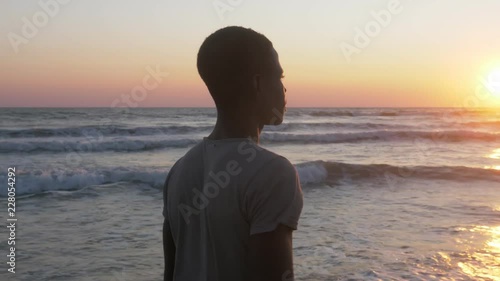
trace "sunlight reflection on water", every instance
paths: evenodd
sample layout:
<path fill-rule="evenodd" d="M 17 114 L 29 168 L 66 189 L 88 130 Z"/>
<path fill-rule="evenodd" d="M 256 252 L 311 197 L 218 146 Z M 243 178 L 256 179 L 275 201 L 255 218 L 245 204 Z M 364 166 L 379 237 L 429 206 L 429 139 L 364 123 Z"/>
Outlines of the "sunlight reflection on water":
<path fill-rule="evenodd" d="M 478 278 L 482 278 L 487 280 L 500 281 L 500 226 L 493 227 L 485 226 L 477 226 L 467 231 L 474 233 L 478 233 L 487 236 L 489 238 L 482 249 L 475 249 L 468 253 L 468 261 L 457 263 L 458 267 L 467 275 L 475 279 Z"/>
<path fill-rule="evenodd" d="M 496 159 L 500 159 L 500 148 L 493 150 L 493 151 L 489 156 L 488 154 L 488 158 Z"/>
<path fill-rule="evenodd" d="M 494 149 L 491 154 L 490 154 L 485 157 L 492 159 L 500 159 L 500 148 L 496 148 L 498 149 Z M 484 166 L 484 169 L 500 170 L 500 165 L 486 165 L 488 166 Z"/>
<path fill-rule="evenodd" d="M 498 166 L 484 166 L 484 169 L 496 170 L 500 170 L 500 165 L 496 165 Z"/>

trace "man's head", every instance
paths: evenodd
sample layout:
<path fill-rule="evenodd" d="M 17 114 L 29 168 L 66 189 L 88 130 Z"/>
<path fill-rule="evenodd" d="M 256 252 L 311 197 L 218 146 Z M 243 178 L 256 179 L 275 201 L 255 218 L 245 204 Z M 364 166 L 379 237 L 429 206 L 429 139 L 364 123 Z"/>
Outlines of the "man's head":
<path fill-rule="evenodd" d="M 261 125 L 276 125 L 282 122 L 285 109 L 285 89 L 281 81 L 283 71 L 279 62 L 278 55 L 273 47 L 272 42 L 263 35 L 247 28 L 232 26 L 221 29 L 208 36 L 202 44 L 198 53 L 197 62 L 198 71 L 215 102 L 218 111 L 230 113 L 241 112 L 255 114 Z"/>

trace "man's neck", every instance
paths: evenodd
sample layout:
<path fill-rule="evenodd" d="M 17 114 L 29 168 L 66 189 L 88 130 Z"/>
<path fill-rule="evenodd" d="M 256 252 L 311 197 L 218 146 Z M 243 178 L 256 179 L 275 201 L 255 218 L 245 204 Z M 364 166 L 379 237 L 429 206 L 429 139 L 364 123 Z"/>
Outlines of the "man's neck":
<path fill-rule="evenodd" d="M 235 114 L 231 114 L 231 115 L 218 112 L 216 124 L 212 132 L 207 138 L 214 139 L 239 138 L 251 138 L 254 142 L 259 143 L 260 138 L 260 134 L 262 130 L 263 126 L 257 120 L 254 116 L 241 113 L 236 116 Z"/>

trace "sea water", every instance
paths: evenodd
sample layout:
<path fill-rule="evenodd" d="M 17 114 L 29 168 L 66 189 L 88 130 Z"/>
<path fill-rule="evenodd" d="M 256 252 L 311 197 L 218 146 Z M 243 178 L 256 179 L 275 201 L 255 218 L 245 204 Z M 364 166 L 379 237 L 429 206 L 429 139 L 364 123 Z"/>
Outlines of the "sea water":
<path fill-rule="evenodd" d="M 282 126 L 265 126 L 261 138 L 261 145 L 288 158 L 297 168 L 304 193 L 304 206 L 298 229 L 294 234 L 294 259 L 296 280 L 500 280 L 500 111 L 495 109 L 431 108 L 289 108 Z M 7 234 L 0 236 L 2 280 L 161 280 L 163 272 L 162 225 L 162 186 L 171 165 L 210 132 L 217 118 L 214 108 L 1 108 L 0 113 L 0 197 L 7 197 L 7 168 L 16 167 L 16 275 L 7 272 Z M 7 201 L 3 200 L 5 207 L 0 213 L 3 223 L 7 222 Z"/>

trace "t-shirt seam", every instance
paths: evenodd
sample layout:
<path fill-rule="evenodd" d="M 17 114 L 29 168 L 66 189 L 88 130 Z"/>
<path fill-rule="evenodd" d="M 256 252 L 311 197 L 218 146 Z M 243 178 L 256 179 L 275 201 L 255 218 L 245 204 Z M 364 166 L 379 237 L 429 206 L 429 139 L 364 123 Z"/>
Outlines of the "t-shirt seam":
<path fill-rule="evenodd" d="M 282 159 L 286 161 L 286 162 L 290 162 L 285 157 L 278 154 L 273 154 L 275 155 L 275 157 L 265 162 L 255 173 L 252 177 L 250 181 L 249 179 L 248 186 L 249 186 L 253 183 L 254 179 L 259 173 L 261 170 L 272 162 L 278 159 Z M 295 201 L 295 197 L 297 196 L 298 189 L 297 191 L 297 184 L 294 185 L 293 193 L 292 202 Z M 246 216 L 244 216 L 245 219 L 249 225 L 250 229 L 251 233 L 252 227 L 250 219 Z M 279 215 L 286 213 L 289 209 L 293 207 L 291 204 L 289 207 L 282 211 Z M 295 181 L 299 180 L 297 179 L 297 170 L 293 167 Z M 246 194 L 248 191 L 248 187 L 245 191 L 245 197 L 243 198 L 246 198 Z M 286 219 L 290 219 L 290 215 L 289 217 L 288 215 Z M 295 224 L 298 224 L 298 220 L 297 223 Z"/>
<path fill-rule="evenodd" d="M 166 203 L 165 201 L 164 207 L 167 211 L 167 220 L 170 221 L 171 221 L 170 214 L 170 212 L 168 212 L 168 207 L 167 209 L 168 203 L 168 197 L 169 199 L 168 192 L 168 184 L 172 174 L 173 174 L 174 171 L 176 166 L 182 161 L 183 161 L 184 156 L 182 156 L 176 161 L 172 167 L 168 172 L 166 180 L 164 186 L 164 198 L 166 195 L 167 201 Z"/>
<path fill-rule="evenodd" d="M 248 187 L 250 187 L 254 181 L 257 176 L 260 172 L 262 170 L 268 165 L 272 162 L 278 159 L 282 159 L 286 161 L 288 161 L 284 156 L 270 152 L 271 153 L 272 153 L 274 157 L 265 162 L 260 168 L 256 170 L 256 171 L 249 180 L 247 186 L 247 187 L 245 190 L 244 199 L 246 198 L 248 191 Z M 248 216 L 247 212 L 244 213 L 247 215 L 243 216 L 248 224 L 250 225 L 250 230 L 251 228 L 251 224 L 250 219 L 246 216 Z"/>
<path fill-rule="evenodd" d="M 298 228 L 298 219 L 300 219 L 300 215 L 301 211 L 299 213 L 299 218 L 297 218 L 297 220 L 293 219 L 292 215 L 288 214 L 290 209 L 297 208 L 296 204 L 292 204 L 296 203 L 297 197 L 297 196 L 301 196 L 301 194 L 297 194 L 300 192 L 299 191 L 298 185 L 299 187 L 300 183 L 295 185 L 295 186 L 291 204 L 284 210 L 278 215 L 278 219 L 276 222 L 272 222 L 273 226 L 275 223 L 276 225 L 281 223 L 288 226 L 293 225 L 293 228 L 297 229 Z M 295 179 L 296 183 L 297 183 L 298 177 L 296 170 L 295 172 Z M 257 226 L 257 229 L 267 229 L 266 227 L 262 226 L 261 227 Z M 253 232 L 251 226 L 250 228 L 250 232 Z M 285 214 L 283 218 L 280 217 L 284 214 Z"/>
<path fill-rule="evenodd" d="M 287 219 L 281 219 L 266 225 L 259 225 L 253 228 L 250 228 L 250 234 L 262 233 L 276 229 L 276 227 L 280 224 L 284 225 L 291 228 L 295 231 L 298 227 L 298 221 L 293 220 L 295 221 L 292 222 L 288 216 Z"/>
<path fill-rule="evenodd" d="M 262 169 L 269 164 L 275 160 L 282 158 L 286 160 L 286 158 L 280 155 L 275 154 L 274 157 L 265 162 L 260 168 L 256 170 L 256 171 L 249 180 L 247 186 L 250 186 L 253 182 L 255 178 Z"/>

